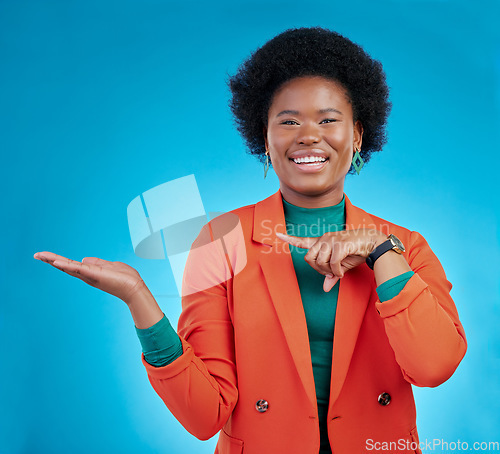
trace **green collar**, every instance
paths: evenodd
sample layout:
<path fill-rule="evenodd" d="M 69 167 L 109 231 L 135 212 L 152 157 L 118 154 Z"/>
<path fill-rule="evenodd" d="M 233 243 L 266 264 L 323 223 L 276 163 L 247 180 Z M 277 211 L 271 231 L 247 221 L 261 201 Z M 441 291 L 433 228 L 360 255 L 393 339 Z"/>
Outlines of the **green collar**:
<path fill-rule="evenodd" d="M 345 194 L 339 204 L 333 206 L 318 208 L 304 208 L 293 205 L 283 199 L 282 198 L 285 218 L 287 225 L 292 224 L 296 226 L 307 226 L 307 231 L 311 230 L 316 231 L 318 235 L 314 235 L 312 231 L 313 236 L 317 236 L 321 235 L 327 231 L 343 230 L 345 222 Z M 297 236 L 301 236 L 301 232 L 297 232 Z"/>

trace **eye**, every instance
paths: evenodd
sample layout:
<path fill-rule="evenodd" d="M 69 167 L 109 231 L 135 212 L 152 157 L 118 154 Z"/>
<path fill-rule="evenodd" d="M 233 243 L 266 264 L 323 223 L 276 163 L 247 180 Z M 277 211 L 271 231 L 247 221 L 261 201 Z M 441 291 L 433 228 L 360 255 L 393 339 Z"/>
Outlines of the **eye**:
<path fill-rule="evenodd" d="M 321 124 L 326 123 L 336 122 L 339 120 L 332 118 L 328 118 L 323 120 L 319 123 Z"/>
<path fill-rule="evenodd" d="M 286 120 L 284 121 L 279 124 L 288 125 L 296 125 L 299 123 L 294 120 Z"/>

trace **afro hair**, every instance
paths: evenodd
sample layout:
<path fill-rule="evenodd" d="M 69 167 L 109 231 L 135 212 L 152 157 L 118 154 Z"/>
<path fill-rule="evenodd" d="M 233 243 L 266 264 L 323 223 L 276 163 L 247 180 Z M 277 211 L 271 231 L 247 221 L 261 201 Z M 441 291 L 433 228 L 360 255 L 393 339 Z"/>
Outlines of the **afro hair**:
<path fill-rule="evenodd" d="M 229 78 L 229 85 L 232 95 L 229 105 L 234 116 L 237 128 L 248 146 L 249 153 L 256 156 L 262 161 L 265 153 L 265 145 L 263 131 L 267 124 L 268 111 L 275 93 L 285 82 L 298 77 L 309 76 L 321 76 L 339 82 L 348 92 L 353 110 L 354 122 L 360 120 L 364 131 L 360 154 L 366 164 L 373 152 L 380 151 L 386 142 L 385 126 L 391 107 L 389 92 L 381 62 L 373 59 L 358 45 L 338 33 L 318 27 L 285 30 L 258 49 L 240 66 L 236 74 Z M 351 165 L 350 173 L 354 172 Z"/>

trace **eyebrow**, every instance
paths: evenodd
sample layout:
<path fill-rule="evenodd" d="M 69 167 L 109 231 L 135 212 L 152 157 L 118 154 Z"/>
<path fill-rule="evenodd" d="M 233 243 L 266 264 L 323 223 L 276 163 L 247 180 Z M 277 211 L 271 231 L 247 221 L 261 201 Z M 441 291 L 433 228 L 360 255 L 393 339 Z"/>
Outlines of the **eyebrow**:
<path fill-rule="evenodd" d="M 277 117 L 285 115 L 299 115 L 299 111 L 295 110 L 284 110 L 280 112 L 275 116 Z M 334 108 L 324 108 L 326 109 L 321 109 L 317 112 L 321 114 L 331 112 L 343 115 L 340 111 Z"/>

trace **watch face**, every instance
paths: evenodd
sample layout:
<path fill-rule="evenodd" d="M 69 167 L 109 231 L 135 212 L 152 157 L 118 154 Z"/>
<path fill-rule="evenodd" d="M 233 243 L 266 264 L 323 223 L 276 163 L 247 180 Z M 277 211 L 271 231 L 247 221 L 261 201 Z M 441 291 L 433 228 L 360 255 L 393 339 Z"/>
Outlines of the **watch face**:
<path fill-rule="evenodd" d="M 395 247 L 394 249 L 396 249 L 396 252 L 404 252 L 405 250 L 403 243 L 395 236 L 392 233 L 391 235 L 390 233 L 389 238 Z"/>

